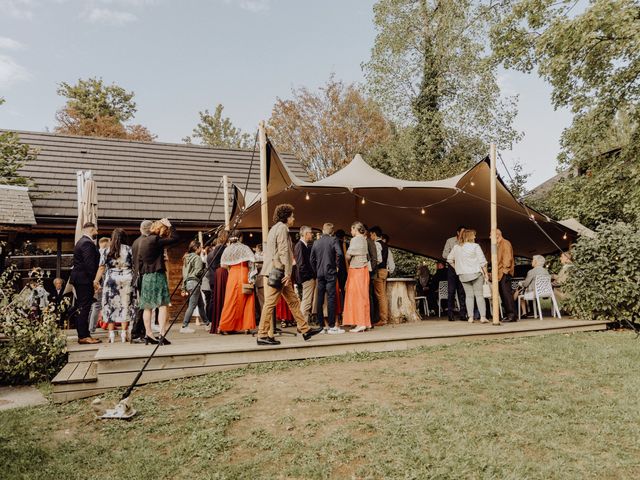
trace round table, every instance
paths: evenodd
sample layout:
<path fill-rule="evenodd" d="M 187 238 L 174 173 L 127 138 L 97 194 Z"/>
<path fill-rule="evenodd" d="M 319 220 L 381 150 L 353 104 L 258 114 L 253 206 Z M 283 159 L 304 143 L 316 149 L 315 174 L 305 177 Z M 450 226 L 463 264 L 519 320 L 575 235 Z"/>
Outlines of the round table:
<path fill-rule="evenodd" d="M 417 311 L 415 299 L 416 293 L 415 278 L 387 278 L 387 295 L 389 303 L 389 323 L 394 324 L 409 322 L 416 322 L 421 321 L 421 317 Z"/>

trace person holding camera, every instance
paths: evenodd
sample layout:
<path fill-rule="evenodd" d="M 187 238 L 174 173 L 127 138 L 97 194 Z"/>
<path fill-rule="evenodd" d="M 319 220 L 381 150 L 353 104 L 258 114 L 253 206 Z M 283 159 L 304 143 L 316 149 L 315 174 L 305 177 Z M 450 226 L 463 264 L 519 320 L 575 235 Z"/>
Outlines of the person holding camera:
<path fill-rule="evenodd" d="M 311 328 L 301 313 L 299 299 L 294 290 L 291 277 L 293 264 L 293 250 L 289 233 L 289 228 L 293 226 L 295 221 L 293 205 L 287 204 L 281 204 L 276 207 L 273 219 L 276 223 L 270 230 L 267 237 L 264 253 L 264 262 L 261 275 L 266 277 L 264 284 L 264 295 L 265 299 L 259 326 L 257 340 L 257 345 L 277 345 L 281 343 L 274 338 L 274 327 L 273 314 L 279 298 L 283 296 L 296 321 L 298 329 L 302 334 L 305 341 L 322 331 L 322 328 Z"/>

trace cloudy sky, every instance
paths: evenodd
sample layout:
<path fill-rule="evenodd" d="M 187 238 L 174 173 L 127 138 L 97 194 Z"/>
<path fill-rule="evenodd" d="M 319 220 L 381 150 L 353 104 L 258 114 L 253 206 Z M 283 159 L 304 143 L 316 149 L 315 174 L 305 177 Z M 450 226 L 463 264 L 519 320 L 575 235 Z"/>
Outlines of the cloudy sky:
<path fill-rule="evenodd" d="M 254 132 L 259 120 L 268 118 L 276 97 L 287 97 L 293 87 L 303 86 L 315 88 L 324 83 L 332 72 L 340 79 L 351 83 L 364 81 L 360 64 L 368 59 L 375 35 L 372 22 L 372 0 L 0 0 L 0 95 L 7 101 L 0 109 L 0 128 L 42 131 L 55 125 L 54 115 L 64 102 L 56 93 L 56 86 L 60 81 L 75 82 L 79 78 L 98 76 L 134 91 L 138 109 L 135 121 L 148 127 L 161 141 L 178 142 L 189 133 L 198 120 L 198 111 L 222 103 L 228 116 L 245 131 Z M 567 112 L 552 110 L 548 86 L 536 77 L 510 72 L 500 72 L 500 83 L 506 94 L 519 94 L 519 114 L 516 126 L 526 137 L 511 151 L 501 153 L 508 164 L 518 158 L 532 174 L 530 188 L 554 175 L 559 136 L 571 119 Z"/>

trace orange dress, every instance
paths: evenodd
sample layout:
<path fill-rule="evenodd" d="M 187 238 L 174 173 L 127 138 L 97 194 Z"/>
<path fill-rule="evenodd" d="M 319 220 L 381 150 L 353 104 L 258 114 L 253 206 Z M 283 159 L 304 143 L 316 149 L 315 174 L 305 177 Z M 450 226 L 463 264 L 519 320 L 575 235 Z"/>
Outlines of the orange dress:
<path fill-rule="evenodd" d="M 363 326 L 371 328 L 370 314 L 369 293 L 369 283 L 370 279 L 368 267 L 365 266 L 361 268 L 349 268 L 347 280 L 345 288 L 346 291 L 342 325 L 348 325 Z"/>
<path fill-rule="evenodd" d="M 223 308 L 220 320 L 219 329 L 220 332 L 233 332 L 253 329 L 256 327 L 255 298 L 253 294 L 249 295 L 242 293 L 242 285 L 248 283 L 248 278 L 249 270 L 247 261 L 241 263 L 230 267 L 229 274 L 227 282 Z"/>

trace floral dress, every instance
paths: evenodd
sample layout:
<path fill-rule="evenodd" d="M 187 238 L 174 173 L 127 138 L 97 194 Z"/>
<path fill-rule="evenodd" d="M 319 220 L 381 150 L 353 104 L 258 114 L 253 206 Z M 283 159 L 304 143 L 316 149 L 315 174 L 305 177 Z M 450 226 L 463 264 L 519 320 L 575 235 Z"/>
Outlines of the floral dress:
<path fill-rule="evenodd" d="M 107 259 L 108 249 L 101 250 L 100 266 L 105 266 L 104 281 L 102 295 L 102 310 L 103 320 L 108 323 L 119 323 L 131 321 L 135 316 L 135 306 L 132 300 L 132 252 L 130 247 L 126 245 L 121 245 L 120 254 L 118 258 Z"/>

